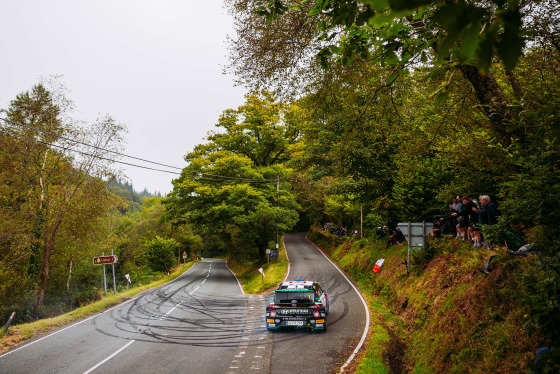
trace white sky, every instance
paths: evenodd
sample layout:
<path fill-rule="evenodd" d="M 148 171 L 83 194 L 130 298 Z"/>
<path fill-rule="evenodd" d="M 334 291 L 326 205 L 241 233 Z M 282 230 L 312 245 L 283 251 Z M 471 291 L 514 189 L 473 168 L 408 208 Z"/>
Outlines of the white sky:
<path fill-rule="evenodd" d="M 17 94 L 29 90 L 42 78 L 60 73 L 78 110 L 77 119 L 92 121 L 100 114 L 108 114 L 128 127 L 126 154 L 174 166 L 185 167 L 183 156 L 203 141 L 207 132 L 213 128 L 223 110 L 243 104 L 245 89 L 233 85 L 233 77 L 222 75 L 222 68 L 227 62 L 226 36 L 234 34 L 232 20 L 219 0 L 103 0 L 87 1 L 65 0 L 0 0 L 0 108 L 7 108 Z M 137 190 L 170 192 L 174 175 L 125 166 L 126 173 Z M 133 164 L 140 162 L 122 159 Z"/>

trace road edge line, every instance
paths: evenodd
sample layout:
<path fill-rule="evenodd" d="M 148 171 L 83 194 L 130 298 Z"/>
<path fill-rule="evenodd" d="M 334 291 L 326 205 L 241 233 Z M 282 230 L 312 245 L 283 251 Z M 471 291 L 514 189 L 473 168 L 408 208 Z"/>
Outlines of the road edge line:
<path fill-rule="evenodd" d="M 133 343 L 135 342 L 135 340 L 131 340 L 131 341 L 108 357 L 93 367 L 83 373 L 83 374 L 87 374 L 93 371 L 103 364 L 108 361 L 112 358 L 114 357 Z"/>
<path fill-rule="evenodd" d="M 197 262 L 187 270 L 176 278 L 166 283 L 159 286 L 154 287 L 144 291 L 138 294 L 132 298 L 121 303 L 116 304 L 108 309 L 101 312 L 98 312 L 80 321 L 67 326 L 53 332 L 47 335 L 32 341 L 17 348 L 8 351 L 0 355 L 0 359 L 1 358 L 19 350 L 27 347 L 61 332 L 76 326 L 91 319 L 102 315 L 108 312 L 117 307 L 122 306 L 132 301 L 133 301 L 147 293 L 176 281 L 177 280 L 182 277 L 192 269 L 199 263 Z"/>
<path fill-rule="evenodd" d="M 288 266 L 287 271 L 285 277 L 283 281 L 284 282 L 286 281 L 289 275 L 290 271 L 290 265 L 291 261 L 290 261 L 287 249 L 285 245 L 285 243 L 284 239 L 286 235 L 283 235 L 282 238 L 282 242 L 286 255 L 288 263 Z"/>
<path fill-rule="evenodd" d="M 231 270 L 227 264 L 227 261 L 225 261 L 226 267 L 234 276 L 236 279 L 239 287 L 242 293 L 242 295 L 246 295 L 243 289 L 240 281 L 236 274 Z"/>
<path fill-rule="evenodd" d="M 370 314 L 369 309 L 366 302 L 361 293 L 356 287 L 354 283 L 348 277 L 321 249 L 310 240 L 306 234 L 305 236 L 306 240 L 310 243 L 341 273 L 353 288 L 360 298 L 364 306 L 366 313 L 366 323 L 364 332 L 360 341 L 356 347 L 353 352 L 344 364 L 340 369 L 340 373 L 344 372 L 344 370 L 350 363 L 355 357 L 358 352 L 362 347 L 367 337 L 369 331 L 370 319 Z"/>

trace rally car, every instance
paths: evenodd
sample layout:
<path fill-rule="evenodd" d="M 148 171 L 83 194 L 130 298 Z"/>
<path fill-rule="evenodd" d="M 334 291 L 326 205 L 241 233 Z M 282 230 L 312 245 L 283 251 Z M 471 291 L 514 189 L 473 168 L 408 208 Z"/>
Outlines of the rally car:
<path fill-rule="evenodd" d="M 311 281 L 298 280 L 292 281 L 282 282 L 274 292 L 274 296 L 270 303 L 266 308 L 266 325 L 268 330 L 275 330 L 284 327 L 301 327 L 312 330 L 321 331 L 326 331 L 327 327 L 326 316 L 329 311 L 329 305 L 327 291 L 323 291 L 318 283 Z"/>

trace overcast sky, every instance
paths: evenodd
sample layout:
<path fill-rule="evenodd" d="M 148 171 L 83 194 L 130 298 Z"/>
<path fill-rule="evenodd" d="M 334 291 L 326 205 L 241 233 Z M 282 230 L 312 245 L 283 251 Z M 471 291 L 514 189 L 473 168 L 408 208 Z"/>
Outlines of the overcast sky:
<path fill-rule="evenodd" d="M 233 22 L 220 0 L 104 0 L 86 1 L 64 0 L 0 0 L 0 108 L 7 108 L 16 95 L 30 89 L 42 77 L 61 75 L 77 108 L 77 119 L 92 121 L 100 114 L 108 114 L 128 127 L 126 154 L 170 165 L 185 166 L 183 156 L 203 141 L 208 131 L 213 129 L 222 111 L 228 108 L 236 108 L 243 103 L 245 89 L 234 86 L 233 77 L 222 75 L 222 69 L 227 61 L 226 35 L 233 35 Z M 126 173 L 138 191 L 146 187 L 151 191 L 170 192 L 174 175 L 125 166 Z"/>

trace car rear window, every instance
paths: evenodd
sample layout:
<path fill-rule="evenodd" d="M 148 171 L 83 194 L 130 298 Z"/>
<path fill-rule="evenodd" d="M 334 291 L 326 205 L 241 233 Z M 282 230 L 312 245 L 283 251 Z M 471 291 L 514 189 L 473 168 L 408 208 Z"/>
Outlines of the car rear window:
<path fill-rule="evenodd" d="M 289 291 L 287 292 L 276 292 L 274 298 L 274 303 L 279 304 L 293 304 L 314 303 L 314 292 L 310 291 Z"/>

